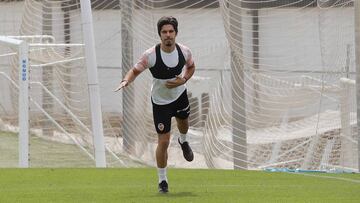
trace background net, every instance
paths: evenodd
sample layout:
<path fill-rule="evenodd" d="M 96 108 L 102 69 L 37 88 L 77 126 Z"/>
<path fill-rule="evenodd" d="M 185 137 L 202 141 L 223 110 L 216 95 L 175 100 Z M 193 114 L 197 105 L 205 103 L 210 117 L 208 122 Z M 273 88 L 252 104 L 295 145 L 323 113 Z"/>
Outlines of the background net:
<path fill-rule="evenodd" d="M 169 0 L 155 1 L 143 0 L 131 1 L 93 0 L 92 7 L 97 59 L 102 105 L 104 131 L 107 153 L 108 167 L 155 166 L 156 131 L 153 126 L 150 93 L 152 78 L 149 71 L 145 71 L 125 90 L 119 93 L 113 92 L 125 73 L 138 59 L 144 51 L 159 42 L 156 25 L 158 19 L 165 15 L 175 16 L 179 22 L 177 41 L 191 48 L 196 66 L 196 73 L 187 83 L 191 107 L 189 141 L 195 153 L 195 161 L 191 163 L 185 161 L 177 141 L 178 133 L 175 122 L 172 126 L 172 139 L 169 151 L 169 167 L 260 169 L 272 167 L 279 168 L 322 170 L 342 169 L 353 170 L 358 168 L 357 158 L 355 72 L 354 17 L 354 3 L 350 0 L 301 0 L 254 1 L 224 0 Z M 31 81 L 30 94 L 41 108 L 32 103 L 30 108 L 31 138 L 30 162 L 32 166 L 50 167 L 54 166 L 94 166 L 88 90 L 83 46 L 73 46 L 84 43 L 81 22 L 80 1 L 0 1 L 0 35 L 9 36 L 13 35 L 40 36 L 26 39 L 30 43 L 45 43 L 54 45 L 46 47 L 32 47 L 30 51 Z M 17 103 L 18 91 L 11 81 L 17 82 L 16 57 L 10 54 L 15 51 L 1 46 L 0 84 L 2 88 L 0 100 L 0 122 L 3 131 L 17 131 Z M 1 151 L 16 153 L 0 163 L 3 166 L 17 166 L 16 136 L 11 149 L 2 147 Z M 15 136 L 3 136 L 6 141 Z M 53 44 L 65 44 L 60 47 Z"/>

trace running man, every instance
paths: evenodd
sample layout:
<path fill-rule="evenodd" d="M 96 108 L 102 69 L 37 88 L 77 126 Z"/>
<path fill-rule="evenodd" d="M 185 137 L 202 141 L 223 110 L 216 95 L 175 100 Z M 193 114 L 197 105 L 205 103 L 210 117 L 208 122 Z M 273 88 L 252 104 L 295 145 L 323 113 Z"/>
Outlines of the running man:
<path fill-rule="evenodd" d="M 170 140 L 171 118 L 175 116 L 177 123 L 177 127 L 180 133 L 178 141 L 182 149 L 184 158 L 189 162 L 193 160 L 194 156 L 192 151 L 186 138 L 189 126 L 188 119 L 190 111 L 189 101 L 187 95 L 187 90 L 185 84 L 192 76 L 195 70 L 195 66 L 190 49 L 184 45 L 174 42 L 178 32 L 178 24 L 177 19 L 171 16 L 165 16 L 160 18 L 157 24 L 158 33 L 160 37 L 161 42 L 145 51 L 138 62 L 134 66 L 125 76 L 115 91 L 119 90 L 133 82 L 138 75 L 145 70 L 149 69 L 153 77 L 153 81 L 151 91 L 151 98 L 153 110 L 153 117 L 155 128 L 158 134 L 158 144 L 156 150 L 156 158 L 158 170 L 159 184 L 159 192 L 164 193 L 168 193 L 167 164 L 168 155 L 167 151 Z"/>

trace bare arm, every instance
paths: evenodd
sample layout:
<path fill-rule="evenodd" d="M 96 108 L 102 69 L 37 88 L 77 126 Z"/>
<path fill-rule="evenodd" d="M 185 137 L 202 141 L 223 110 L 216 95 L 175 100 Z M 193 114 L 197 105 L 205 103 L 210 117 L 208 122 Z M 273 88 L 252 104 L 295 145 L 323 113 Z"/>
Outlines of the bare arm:
<path fill-rule="evenodd" d="M 193 63 L 192 65 L 187 68 L 186 69 L 184 73 L 183 77 L 186 81 L 185 82 L 190 79 L 193 75 L 195 71 L 195 64 Z"/>
<path fill-rule="evenodd" d="M 174 80 L 170 80 L 165 83 L 167 84 L 165 84 L 167 88 L 174 88 L 176 87 L 184 84 L 191 78 L 195 71 L 195 65 L 193 62 L 193 64 L 185 69 L 183 76 L 176 76 L 176 77 Z"/>
<path fill-rule="evenodd" d="M 131 82 L 133 82 L 136 78 L 141 72 L 142 71 L 140 71 L 133 67 L 133 68 L 128 71 L 122 81 L 120 81 L 120 83 L 118 87 L 113 91 L 117 92 L 118 91 L 124 87 L 128 86 Z"/>

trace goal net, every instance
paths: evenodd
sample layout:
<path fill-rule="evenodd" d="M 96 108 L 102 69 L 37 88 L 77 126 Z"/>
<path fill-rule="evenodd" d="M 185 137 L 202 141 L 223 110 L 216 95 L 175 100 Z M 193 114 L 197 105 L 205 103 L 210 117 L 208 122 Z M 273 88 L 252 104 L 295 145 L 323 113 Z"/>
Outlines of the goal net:
<path fill-rule="evenodd" d="M 348 170 L 353 171 L 358 169 L 358 148 L 355 82 L 354 1 L 350 0 L 327 1 L 313 0 L 296 1 L 291 0 L 265 1 L 215 0 L 178 1 L 174 0 L 157 1 L 139 0 L 135 1 L 93 0 L 92 10 L 104 132 L 107 151 L 106 157 L 108 167 L 155 166 L 154 152 L 157 144 L 157 135 L 153 126 L 150 93 L 152 78 L 148 70 L 141 74 L 134 83 L 119 93 L 112 92 L 126 72 L 138 59 L 143 51 L 159 42 L 156 26 L 157 20 L 164 15 L 174 15 L 180 23 L 177 41 L 190 47 L 196 64 L 196 74 L 187 82 L 191 111 L 188 138 L 195 154 L 195 162 L 188 163 L 182 157 L 181 149 L 177 142 L 178 131 L 173 121 L 171 143 L 169 150 L 169 167 L 243 169 L 284 168 L 310 170 Z M 39 1 L 27 0 L 23 2 L 0 2 L 0 25 L 0 35 L 45 36 L 51 37 L 26 39 L 27 43 L 69 44 L 65 46 L 33 47 L 30 51 L 30 95 L 67 133 L 62 132 L 41 110 L 30 104 L 30 124 L 31 130 L 30 149 L 30 161 L 37 157 L 55 155 L 37 166 L 48 166 L 63 159 L 67 166 L 89 166 L 94 164 L 85 151 L 93 155 L 89 102 L 85 62 L 84 47 L 70 44 L 84 44 L 79 1 Z M 17 90 L 9 80 L 0 77 L 0 82 L 7 91 L 1 91 L 0 106 L 1 130 L 6 131 L 10 129 L 17 131 Z M 18 76 L 11 49 L 1 47 L 1 70 L 15 82 Z M 77 161 L 79 154 L 84 158 L 84 163 Z M 59 143 L 72 147 L 74 151 L 68 150 Z M 46 142 L 39 145 L 31 144 L 33 142 Z M 59 100 L 71 113 L 63 109 Z M 76 138 L 77 144 L 68 136 Z"/>

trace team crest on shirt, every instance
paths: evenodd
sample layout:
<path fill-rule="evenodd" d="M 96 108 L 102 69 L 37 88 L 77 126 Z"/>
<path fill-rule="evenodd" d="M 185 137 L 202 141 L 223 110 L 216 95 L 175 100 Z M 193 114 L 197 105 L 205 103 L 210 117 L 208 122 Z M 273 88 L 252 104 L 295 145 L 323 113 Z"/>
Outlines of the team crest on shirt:
<path fill-rule="evenodd" d="M 163 123 L 159 123 L 158 126 L 157 126 L 160 131 L 163 131 L 164 129 L 164 124 Z"/>

